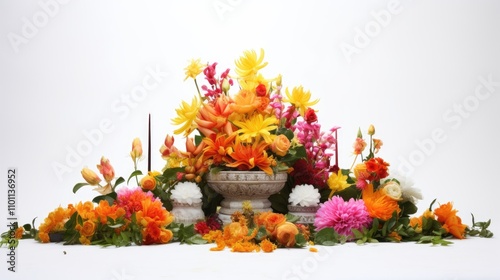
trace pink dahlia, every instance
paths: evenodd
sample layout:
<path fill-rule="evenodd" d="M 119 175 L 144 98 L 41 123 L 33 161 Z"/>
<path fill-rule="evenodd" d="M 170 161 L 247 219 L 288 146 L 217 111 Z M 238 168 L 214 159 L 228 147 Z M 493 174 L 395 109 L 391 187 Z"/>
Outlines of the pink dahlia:
<path fill-rule="evenodd" d="M 329 200 L 322 204 L 319 210 L 317 211 L 314 223 L 317 230 L 329 227 L 333 228 L 339 234 L 352 237 L 353 235 L 351 230 L 354 229 L 360 230 L 367 227 L 371 224 L 372 220 L 370 217 L 363 200 L 356 200 L 352 198 L 348 201 L 344 201 L 340 196 L 334 196 Z"/>

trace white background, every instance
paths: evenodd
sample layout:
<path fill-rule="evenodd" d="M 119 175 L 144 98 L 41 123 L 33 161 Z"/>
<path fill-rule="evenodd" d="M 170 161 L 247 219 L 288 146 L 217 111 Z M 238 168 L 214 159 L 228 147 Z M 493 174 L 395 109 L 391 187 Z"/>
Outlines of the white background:
<path fill-rule="evenodd" d="M 97 194 L 88 188 L 72 194 L 74 184 L 82 181 L 80 171 L 85 165 L 94 170 L 102 155 L 109 158 L 117 174 L 126 177 L 134 170 L 129 154 L 133 137 L 140 137 L 146 151 L 148 113 L 152 115 L 152 134 L 153 168 L 160 170 L 164 164 L 158 151 L 167 133 L 172 134 L 171 120 L 181 100 L 190 101 L 196 90 L 192 81 L 184 81 L 184 68 L 192 58 L 219 63 L 219 73 L 228 68 L 234 69 L 234 62 L 244 50 L 264 48 L 269 65 L 262 71 L 268 78 L 282 73 L 284 86 L 302 85 L 322 101 L 314 107 L 324 128 L 339 126 L 339 155 L 341 168 L 349 168 L 353 159 L 351 147 L 359 126 L 365 133 L 369 124 L 375 124 L 377 137 L 385 141 L 380 154 L 394 169 L 405 170 L 425 196 L 418 206 L 423 211 L 435 197 L 441 204 L 452 200 L 465 223 L 470 224 L 470 213 L 474 213 L 477 220 L 493 219 L 492 230 L 500 235 L 500 215 L 498 209 L 499 128 L 500 80 L 500 3 L 496 1 L 314 1 L 253 1 L 231 0 L 181 1 L 0 1 L 0 132 L 0 169 L 5 181 L 0 186 L 0 221 L 7 220 L 7 170 L 14 167 L 18 170 L 17 216 L 21 222 L 29 222 L 36 216 L 38 225 L 46 214 L 58 206 L 90 199 Z M 153 88 L 138 96 L 137 89 L 153 72 L 159 72 Z M 488 89 L 481 80 L 494 81 Z M 182 138 L 177 136 L 176 144 L 182 148 Z M 104 121 L 106 130 L 97 132 Z M 139 168 L 146 170 L 146 159 Z M 0 231 L 7 229 L 1 222 Z"/>

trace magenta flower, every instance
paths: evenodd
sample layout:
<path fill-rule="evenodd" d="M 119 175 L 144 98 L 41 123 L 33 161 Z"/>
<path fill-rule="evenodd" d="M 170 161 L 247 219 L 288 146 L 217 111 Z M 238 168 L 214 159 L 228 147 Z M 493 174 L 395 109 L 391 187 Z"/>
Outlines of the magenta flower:
<path fill-rule="evenodd" d="M 348 201 L 344 201 L 340 196 L 334 196 L 329 200 L 322 204 L 319 210 L 317 211 L 314 223 L 317 230 L 330 227 L 334 229 L 337 233 L 350 237 L 354 237 L 351 230 L 354 229 L 361 230 L 370 226 L 372 220 L 369 215 L 363 200 L 356 200 L 352 198 Z"/>

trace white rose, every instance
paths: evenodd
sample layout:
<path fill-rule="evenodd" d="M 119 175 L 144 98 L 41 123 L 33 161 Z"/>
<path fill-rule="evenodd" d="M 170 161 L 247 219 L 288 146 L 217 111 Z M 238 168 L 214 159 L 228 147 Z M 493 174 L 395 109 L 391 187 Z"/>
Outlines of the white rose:
<path fill-rule="evenodd" d="M 299 185 L 293 188 L 292 192 L 290 194 L 289 199 L 289 203 L 294 206 L 316 206 L 319 204 L 321 195 L 318 190 L 311 185 L 303 184 L 305 185 Z"/>
<path fill-rule="evenodd" d="M 199 187 L 195 183 L 191 182 L 181 182 L 183 183 L 178 183 L 175 187 L 171 192 L 171 199 L 178 203 L 185 203 L 191 205 L 191 204 L 200 203 L 202 200 L 202 194 Z"/>

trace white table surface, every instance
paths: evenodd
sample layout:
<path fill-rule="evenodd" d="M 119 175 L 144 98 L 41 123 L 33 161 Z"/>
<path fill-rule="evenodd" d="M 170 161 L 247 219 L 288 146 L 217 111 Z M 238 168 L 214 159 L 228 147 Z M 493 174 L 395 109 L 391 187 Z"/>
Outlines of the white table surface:
<path fill-rule="evenodd" d="M 22 240 L 17 250 L 16 273 L 7 271 L 8 266 L 4 261 L 1 268 L 0 279 L 96 279 L 117 280 L 150 279 L 285 279 L 293 280 L 314 279 L 500 279 L 500 239 L 469 238 L 465 240 L 457 240 L 448 247 L 423 244 L 407 243 L 396 244 L 386 243 L 359 245 L 351 243 L 331 247 L 315 246 L 319 250 L 316 254 L 306 249 L 279 249 L 271 253 L 232 253 L 228 250 L 220 252 L 213 252 L 208 249 L 215 245 L 180 245 L 179 243 L 151 246 L 112 247 L 84 246 L 79 245 L 67 246 L 60 244 L 43 244 L 30 240 Z M 4 247 L 1 252 L 9 252 Z"/>

